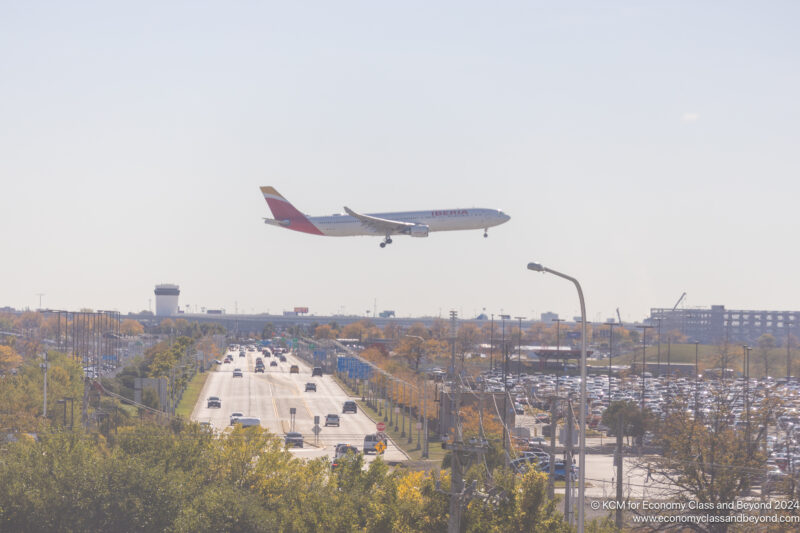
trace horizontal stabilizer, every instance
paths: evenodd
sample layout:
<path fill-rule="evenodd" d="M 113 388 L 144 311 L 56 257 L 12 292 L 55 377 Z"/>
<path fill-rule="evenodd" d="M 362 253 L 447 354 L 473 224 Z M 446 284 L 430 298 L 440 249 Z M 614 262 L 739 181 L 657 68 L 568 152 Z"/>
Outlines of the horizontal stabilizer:
<path fill-rule="evenodd" d="M 290 221 L 288 219 L 286 220 L 274 220 L 276 219 L 263 218 L 265 224 L 283 227 L 287 227 L 290 225 Z"/>

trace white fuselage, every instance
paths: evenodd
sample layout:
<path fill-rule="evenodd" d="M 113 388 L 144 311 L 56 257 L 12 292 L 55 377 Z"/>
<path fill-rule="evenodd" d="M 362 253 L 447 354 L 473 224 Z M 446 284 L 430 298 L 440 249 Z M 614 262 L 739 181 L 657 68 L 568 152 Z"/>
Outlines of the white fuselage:
<path fill-rule="evenodd" d="M 419 225 L 428 226 L 430 232 L 478 229 L 486 229 L 506 222 L 510 217 L 499 210 L 480 208 L 470 208 L 466 209 L 458 209 L 381 213 L 370 213 L 369 216 Z M 348 215 L 335 214 L 331 216 L 313 217 L 308 217 L 309 221 L 327 236 L 384 235 L 385 232 L 377 231 L 365 226 L 360 220 Z"/>

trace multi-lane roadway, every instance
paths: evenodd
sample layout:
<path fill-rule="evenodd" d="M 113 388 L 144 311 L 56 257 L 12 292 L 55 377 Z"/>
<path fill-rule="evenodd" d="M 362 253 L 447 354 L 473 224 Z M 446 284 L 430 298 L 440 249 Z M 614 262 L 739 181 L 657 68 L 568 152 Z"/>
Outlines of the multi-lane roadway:
<path fill-rule="evenodd" d="M 259 418 L 261 426 L 282 437 L 289 431 L 295 431 L 304 435 L 304 448 L 291 448 L 292 452 L 303 457 L 333 456 L 336 444 L 344 443 L 356 446 L 360 452 L 363 448 L 364 435 L 376 433 L 376 424 L 359 409 L 357 413 L 341 413 L 344 402 L 351 399 L 329 375 L 311 377 L 311 368 L 304 362 L 291 354 L 285 354 L 287 362 L 280 362 L 277 356 L 268 356 L 254 350 L 246 350 L 245 357 L 240 357 L 238 352 L 229 352 L 233 361 L 218 366 L 216 372 L 210 373 L 192 414 L 192 419 L 199 422 L 208 422 L 217 431 L 223 431 L 230 426 L 230 414 L 238 411 L 246 417 Z M 389 461 L 401 461 L 407 458 L 390 439 L 383 459 Z M 340 426 L 324 427 L 325 417 L 328 413 L 340 415 Z M 207 399 L 210 395 L 221 398 L 221 408 L 207 408 Z M 256 357 L 262 357 L 265 364 L 265 373 L 255 373 Z M 313 431 L 315 416 L 319 416 L 320 433 L 316 439 Z M 305 392 L 305 385 L 309 382 L 316 383 L 317 392 Z M 242 377 L 233 377 L 233 369 L 242 369 Z M 299 373 L 289 373 L 292 365 L 299 366 Z M 292 429 L 290 410 L 295 409 L 294 424 Z M 270 366 L 271 361 L 277 361 L 277 366 Z M 366 460 L 371 460 L 375 455 L 368 455 Z"/>

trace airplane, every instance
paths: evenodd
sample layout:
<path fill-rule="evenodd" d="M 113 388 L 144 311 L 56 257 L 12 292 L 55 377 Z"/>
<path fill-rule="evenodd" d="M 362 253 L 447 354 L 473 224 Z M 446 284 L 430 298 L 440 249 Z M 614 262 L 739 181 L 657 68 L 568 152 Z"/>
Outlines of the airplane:
<path fill-rule="evenodd" d="M 481 208 L 471 208 L 368 214 L 360 214 L 344 206 L 346 215 L 340 214 L 315 217 L 304 215 L 271 186 L 261 186 L 261 192 L 275 219 L 264 218 L 264 223 L 296 231 L 323 236 L 385 236 L 380 245 L 381 249 L 393 242 L 391 236 L 396 235 L 409 235 L 413 237 L 428 237 L 429 232 L 479 229 L 484 228 L 484 237 L 488 237 L 488 228 L 502 224 L 511 218 L 500 210 Z"/>

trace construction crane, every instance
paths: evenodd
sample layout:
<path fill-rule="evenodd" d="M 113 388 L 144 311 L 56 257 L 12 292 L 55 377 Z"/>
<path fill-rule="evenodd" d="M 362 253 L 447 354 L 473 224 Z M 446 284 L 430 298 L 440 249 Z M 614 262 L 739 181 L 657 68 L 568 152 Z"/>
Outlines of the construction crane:
<path fill-rule="evenodd" d="M 672 311 L 675 311 L 680 303 L 683 301 L 687 294 L 688 293 L 684 292 L 682 294 L 672 309 Z"/>
<path fill-rule="evenodd" d="M 622 321 L 623 322 L 621 318 L 619 308 L 616 308 L 616 312 L 618 319 L 620 325 L 622 325 Z"/>

